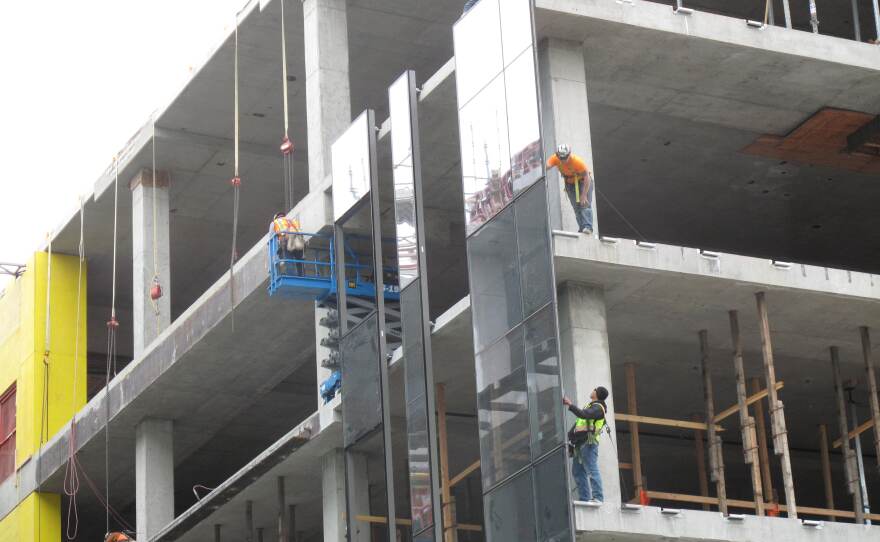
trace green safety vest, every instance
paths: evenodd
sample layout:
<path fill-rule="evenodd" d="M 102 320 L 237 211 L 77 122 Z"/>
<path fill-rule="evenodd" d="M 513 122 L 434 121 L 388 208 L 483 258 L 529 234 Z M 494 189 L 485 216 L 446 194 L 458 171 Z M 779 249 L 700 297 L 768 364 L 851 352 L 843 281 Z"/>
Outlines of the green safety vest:
<path fill-rule="evenodd" d="M 587 432 L 587 443 L 595 445 L 599 444 L 599 436 L 606 424 L 604 417 L 600 419 L 586 419 L 578 418 L 575 424 L 574 431 L 576 433 Z M 602 408 L 604 416 L 605 410 L 599 402 L 587 404 L 587 409 L 591 404 L 596 404 Z"/>

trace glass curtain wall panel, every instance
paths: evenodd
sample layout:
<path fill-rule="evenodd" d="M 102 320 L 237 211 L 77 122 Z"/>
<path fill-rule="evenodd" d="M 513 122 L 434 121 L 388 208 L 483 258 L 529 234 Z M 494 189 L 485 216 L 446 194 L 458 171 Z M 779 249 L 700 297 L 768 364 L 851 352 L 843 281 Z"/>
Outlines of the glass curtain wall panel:
<path fill-rule="evenodd" d="M 482 484 L 487 540 L 573 540 L 569 471 L 566 455 L 554 272 L 551 245 L 535 57 L 532 2 L 528 0 L 481 0 L 454 26 L 465 220 L 473 329 Z M 552 514 L 545 510 L 548 502 L 554 507 Z"/>
<path fill-rule="evenodd" d="M 346 465 L 347 520 L 350 540 L 354 542 L 396 541 L 396 531 L 387 527 L 396 525 L 387 358 L 384 277 L 380 220 L 374 112 L 369 110 L 362 113 L 332 146 L 332 178 L 334 209 L 334 263 L 336 274 L 336 301 L 340 324 L 340 362 L 342 369 L 343 430 Z M 384 524 L 372 520 L 376 517 L 383 518 Z"/>
<path fill-rule="evenodd" d="M 408 70 L 389 87 L 389 108 L 390 112 L 397 250 L 398 254 L 405 380 L 405 393 L 412 531 L 416 540 L 442 539 L 443 534 L 439 471 L 439 456 L 435 413 L 433 371 L 429 321 L 427 312 L 428 294 L 421 170 L 418 131 L 418 107 L 415 73 Z"/>

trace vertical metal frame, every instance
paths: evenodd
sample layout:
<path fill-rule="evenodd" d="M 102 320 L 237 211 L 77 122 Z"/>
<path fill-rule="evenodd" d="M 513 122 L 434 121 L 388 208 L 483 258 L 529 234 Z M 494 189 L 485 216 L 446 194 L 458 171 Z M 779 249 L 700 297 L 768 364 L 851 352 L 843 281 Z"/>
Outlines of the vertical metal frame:
<path fill-rule="evenodd" d="M 367 113 L 369 155 L 370 189 L 371 240 L 373 245 L 374 280 L 376 292 L 376 305 L 379 335 L 378 340 L 380 388 L 382 406 L 383 440 L 385 467 L 387 506 L 387 522 L 390 542 L 396 542 L 396 532 L 397 526 L 395 508 L 395 493 L 394 488 L 390 404 L 388 365 L 389 356 L 387 351 L 382 248 L 379 182 L 377 159 L 377 131 L 374 110 L 368 108 Z"/>
<path fill-rule="evenodd" d="M 440 488 L 439 457 L 433 372 L 427 266 L 421 159 L 418 111 L 418 90 L 416 84 L 416 73 L 412 70 L 407 70 L 401 77 L 407 80 L 411 145 L 411 154 L 414 204 L 413 210 L 416 233 L 418 282 L 421 309 L 420 328 L 425 378 L 425 391 L 429 464 L 431 479 L 432 508 L 434 537 L 437 542 L 443 541 L 443 506 Z M 394 128 L 392 120 L 392 132 Z"/>

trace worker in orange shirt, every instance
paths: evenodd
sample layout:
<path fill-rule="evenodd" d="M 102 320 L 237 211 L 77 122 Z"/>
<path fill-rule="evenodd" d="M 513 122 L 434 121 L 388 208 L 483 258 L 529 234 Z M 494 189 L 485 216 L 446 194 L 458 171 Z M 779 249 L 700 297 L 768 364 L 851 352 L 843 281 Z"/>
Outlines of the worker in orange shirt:
<path fill-rule="evenodd" d="M 296 218 L 292 219 L 288 218 L 284 213 L 277 213 L 274 218 L 271 224 L 271 231 L 277 238 L 277 255 L 280 260 L 286 260 L 290 259 L 303 260 L 305 244 L 303 237 L 300 233 L 300 223 Z M 295 265 L 297 270 L 298 275 L 302 275 L 302 262 L 298 261 Z M 280 271 L 285 274 L 285 267 L 282 263 Z"/>
<path fill-rule="evenodd" d="M 591 206 L 593 184 L 592 176 L 583 159 L 571 153 L 570 147 L 566 144 L 560 144 L 555 153 L 549 159 L 547 163 L 547 169 L 557 168 L 565 180 L 565 188 L 574 212 L 580 232 L 591 235 L 593 230 L 593 218 Z"/>

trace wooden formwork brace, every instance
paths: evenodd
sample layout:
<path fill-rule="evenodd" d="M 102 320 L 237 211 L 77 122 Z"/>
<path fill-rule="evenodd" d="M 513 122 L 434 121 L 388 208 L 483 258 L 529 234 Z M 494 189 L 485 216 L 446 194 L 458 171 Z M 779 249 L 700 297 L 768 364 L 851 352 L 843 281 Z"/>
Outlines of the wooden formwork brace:
<path fill-rule="evenodd" d="M 755 427 L 755 419 L 749 416 L 748 401 L 743 360 L 743 353 L 737 311 L 731 310 L 729 315 L 737 391 L 737 399 L 743 447 L 744 461 L 750 468 L 756 515 L 764 516 L 764 503 L 756 432 Z"/>
<path fill-rule="evenodd" d="M 277 476 L 277 503 L 278 507 L 277 524 L 277 538 L 278 542 L 288 542 L 288 539 L 286 530 L 285 513 L 286 509 L 285 502 L 285 480 L 283 476 Z"/>
<path fill-rule="evenodd" d="M 872 352 L 869 331 L 868 327 L 862 326 L 860 328 L 863 356 L 868 387 L 871 414 L 874 430 L 874 441 L 877 459 L 877 464 L 879 470 L 880 468 L 880 399 L 878 399 L 878 387 L 872 357 Z"/>
<path fill-rule="evenodd" d="M 245 540 L 247 542 L 254 542 L 254 530 L 253 507 L 253 502 L 249 500 L 246 501 L 245 518 L 245 529 L 246 527 Z"/>
<path fill-rule="evenodd" d="M 709 497 L 708 478 L 705 466 L 704 432 L 702 429 L 694 429 L 694 434 L 696 461 L 699 487 L 701 497 Z M 695 421 L 702 421 L 702 416 L 695 414 L 693 417 Z M 703 503 L 702 508 L 707 511 L 710 509 L 709 504 Z"/>
<path fill-rule="evenodd" d="M 772 434 L 775 454 L 780 457 L 782 475 L 787 507 L 787 517 L 792 518 L 797 518 L 797 512 L 794 485 L 783 404 L 778 398 L 776 383 L 775 370 L 766 300 L 763 291 L 756 293 L 756 299 L 762 345 L 762 350 L 765 374 Z"/>
<path fill-rule="evenodd" d="M 830 352 L 836 400 L 838 412 L 838 425 L 842 440 L 841 444 L 844 461 L 844 467 L 847 491 L 853 496 L 853 507 L 856 523 L 864 523 L 864 513 L 862 505 L 862 497 L 859 477 L 855 454 L 851 448 L 849 440 L 846 436 L 848 432 L 848 423 L 846 413 L 846 402 L 840 372 L 839 351 L 837 347 L 831 346 Z"/>
<path fill-rule="evenodd" d="M 708 446 L 709 454 L 710 478 L 716 485 L 716 491 L 719 502 L 719 510 L 723 515 L 728 515 L 724 470 L 723 451 L 721 437 L 717 434 L 713 423 L 708 423 L 707 428 Z M 699 337 L 701 356 L 701 366 L 705 407 L 707 420 L 714 420 L 715 415 L 714 400 L 714 395 L 709 367 L 709 351 L 707 330 L 699 330 Z"/>
<path fill-rule="evenodd" d="M 639 424 L 635 421 L 629 422 L 631 447 L 631 458 L 634 488 L 634 494 L 637 499 L 641 497 L 641 492 L 644 488 L 644 483 L 642 475 L 642 469 L 640 449 L 639 430 Z M 628 413 L 633 416 L 637 416 L 636 381 L 636 368 L 634 363 L 626 363 L 625 365 L 627 400 L 627 405 Z"/>
<path fill-rule="evenodd" d="M 825 424 L 818 425 L 819 432 L 820 448 L 820 456 L 822 469 L 824 490 L 826 503 L 826 508 L 831 509 L 835 509 L 834 499 L 829 446 L 827 428 Z M 835 521 L 835 516 L 827 516 L 828 521 Z"/>
<path fill-rule="evenodd" d="M 764 407 L 762 401 L 759 401 L 754 404 L 755 413 L 754 418 L 756 423 L 755 427 L 756 431 L 759 457 L 760 461 L 762 485 L 765 498 L 770 502 L 777 503 L 778 501 L 775 489 L 773 487 L 769 458 L 769 450 L 767 439 L 766 420 Z M 754 394 L 761 390 L 760 378 L 752 378 L 748 380 L 750 393 Z"/>
<path fill-rule="evenodd" d="M 457 532 L 454 527 L 456 523 L 454 507 L 452 503 L 449 464 L 447 420 L 447 411 L 445 393 L 445 384 L 439 382 L 436 386 L 435 400 L 437 411 L 437 424 L 439 447 L 441 495 L 442 502 L 444 542 L 457 542 Z"/>

